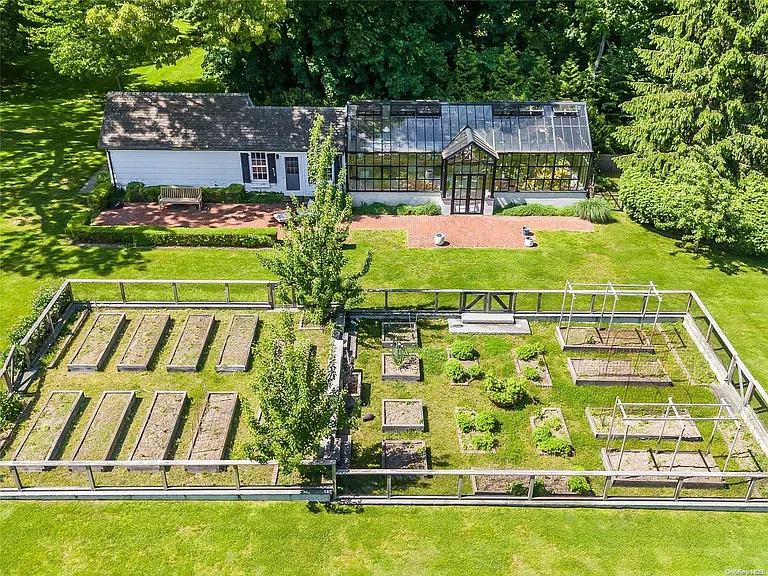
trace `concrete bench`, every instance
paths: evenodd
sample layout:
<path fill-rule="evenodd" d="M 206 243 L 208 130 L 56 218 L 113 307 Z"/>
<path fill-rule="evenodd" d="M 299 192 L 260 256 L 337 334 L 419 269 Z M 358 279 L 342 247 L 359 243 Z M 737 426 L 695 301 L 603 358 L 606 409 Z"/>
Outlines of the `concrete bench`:
<path fill-rule="evenodd" d="M 165 205 L 174 204 L 197 205 L 198 210 L 202 210 L 202 189 L 193 187 L 177 187 L 161 187 L 158 201 L 162 209 Z"/>

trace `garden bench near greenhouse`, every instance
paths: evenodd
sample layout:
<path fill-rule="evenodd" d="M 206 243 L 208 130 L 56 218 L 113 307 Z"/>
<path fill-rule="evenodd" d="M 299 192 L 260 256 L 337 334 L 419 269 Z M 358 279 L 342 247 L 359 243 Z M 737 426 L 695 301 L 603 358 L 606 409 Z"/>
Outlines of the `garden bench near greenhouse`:
<path fill-rule="evenodd" d="M 174 204 L 197 205 L 198 210 L 202 211 L 202 188 L 190 187 L 172 186 L 174 187 L 161 187 L 158 201 L 162 209 L 165 205 Z"/>

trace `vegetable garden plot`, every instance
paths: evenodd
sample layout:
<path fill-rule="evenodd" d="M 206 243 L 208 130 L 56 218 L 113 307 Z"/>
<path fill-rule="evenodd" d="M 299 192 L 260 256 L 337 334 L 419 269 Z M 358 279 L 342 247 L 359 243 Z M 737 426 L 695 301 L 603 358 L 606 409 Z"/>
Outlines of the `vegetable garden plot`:
<path fill-rule="evenodd" d="M 382 431 L 387 432 L 410 430 L 424 431 L 424 411 L 421 399 L 382 399 Z"/>
<path fill-rule="evenodd" d="M 231 432 L 238 400 L 238 392 L 208 392 L 192 442 L 188 457 L 189 460 L 222 460 Z M 187 466 L 186 470 L 192 472 L 217 472 L 222 471 L 223 467 L 213 466 Z"/>
<path fill-rule="evenodd" d="M 382 373 L 381 378 L 385 381 L 420 381 L 422 377 L 421 362 L 419 356 L 411 353 L 405 354 L 402 362 L 399 366 L 395 361 L 393 354 L 387 353 L 382 353 L 381 367 Z"/>
<path fill-rule="evenodd" d="M 135 447 L 130 456 L 129 460 L 162 460 L 167 458 L 180 422 L 187 394 L 183 391 L 156 391 L 143 424 Z"/>
<path fill-rule="evenodd" d="M 247 370 L 258 323 L 258 315 L 252 314 L 234 314 L 230 320 L 226 337 L 216 367 L 216 372 L 243 372 Z"/>
<path fill-rule="evenodd" d="M 103 312 L 97 314 L 95 320 L 66 368 L 70 371 L 93 372 L 102 370 L 110 353 L 116 345 L 125 322 L 125 313 L 109 313 Z"/>
<path fill-rule="evenodd" d="M 521 475 L 472 475 L 471 480 L 472 494 L 478 496 L 504 496 L 527 497 L 530 489 L 530 477 Z M 572 496 L 592 493 L 589 481 L 583 477 L 582 489 L 578 491 L 572 490 L 569 484 L 569 477 L 561 476 L 547 476 L 535 478 L 533 496 L 545 496 L 549 495 L 566 496 Z"/>
<path fill-rule="evenodd" d="M 428 469 L 427 453 L 426 442 L 422 441 L 401 440 L 384 440 L 382 443 L 382 468 L 387 469 Z"/>
<path fill-rule="evenodd" d="M 100 398 L 83 435 L 74 453 L 73 460 L 110 460 L 114 455 L 117 442 L 124 428 L 128 414 L 135 398 L 135 391 L 104 391 Z M 112 467 L 96 466 L 91 469 L 98 472 L 108 471 Z M 69 467 L 74 471 L 83 471 L 84 467 Z"/>
<path fill-rule="evenodd" d="M 552 388 L 552 382 L 551 377 L 544 354 L 539 355 L 531 360 L 525 361 L 521 360 L 515 353 L 514 356 L 516 372 L 518 377 L 527 379 L 537 386 L 544 388 Z M 526 373 L 532 369 L 536 371 L 535 377 L 527 377 Z"/>
<path fill-rule="evenodd" d="M 632 360 L 618 359 L 567 358 L 567 364 L 575 385 L 614 385 L 621 384 L 643 386 L 672 386 L 672 381 L 659 359 Z"/>
<path fill-rule="evenodd" d="M 532 431 L 536 432 L 540 428 L 545 427 L 549 429 L 553 438 L 561 439 L 571 444 L 571 440 L 561 409 L 556 407 L 543 407 L 538 414 L 530 416 L 530 423 Z M 539 454 L 543 455 L 552 452 L 548 452 L 540 447 L 537 447 Z M 573 449 L 571 445 L 571 453 Z"/>
<path fill-rule="evenodd" d="M 671 420 L 664 422 L 656 420 L 648 421 L 632 421 L 627 439 L 657 439 L 661 436 L 661 440 L 678 440 L 683 422 L 676 420 Z M 608 438 L 614 408 L 594 408 L 586 407 L 585 412 L 594 437 L 604 439 Z M 702 437 L 695 422 L 691 420 L 686 422 L 682 441 L 701 441 Z M 625 425 L 622 420 L 621 413 L 617 411 L 614 432 L 614 438 L 623 438 L 625 430 Z M 646 416 L 650 418 L 661 418 L 665 412 L 661 410 L 657 412 L 638 415 L 632 414 L 632 416 Z M 688 411 L 682 407 L 677 410 L 681 416 L 686 417 L 690 416 Z"/>
<path fill-rule="evenodd" d="M 181 333 L 175 344 L 167 365 L 167 372 L 196 372 L 199 367 L 200 361 L 211 334 L 214 320 L 214 314 L 198 314 L 194 313 L 188 315 L 184 322 Z"/>
<path fill-rule="evenodd" d="M 601 454 L 606 470 L 636 471 L 683 472 L 721 472 L 711 453 L 700 451 L 678 451 L 675 456 L 673 451 L 635 450 L 625 450 L 622 455 L 619 450 L 610 450 L 602 449 Z M 633 477 L 614 478 L 613 484 L 617 486 L 655 487 L 674 487 L 677 483 L 677 477 L 653 476 Z M 722 477 L 705 477 L 684 479 L 683 486 L 689 488 L 724 488 L 726 485 Z M 670 471 L 670 465 L 673 461 L 674 456 L 674 464 Z"/>
<path fill-rule="evenodd" d="M 601 328 L 582 326 L 571 326 L 569 330 L 562 327 L 556 326 L 556 335 L 563 351 L 578 351 L 583 350 L 606 351 L 611 350 L 615 352 L 637 352 L 654 353 L 654 347 L 647 332 L 639 327 L 627 328 Z"/>
<path fill-rule="evenodd" d="M 168 329 L 170 321 L 170 313 L 148 313 L 142 315 L 136 328 L 131 337 L 128 345 L 117 365 L 117 371 L 147 371 Z"/>
<path fill-rule="evenodd" d="M 76 391 L 56 390 L 51 393 L 42 408 L 13 457 L 13 460 L 24 461 L 38 461 L 54 459 L 61 449 L 65 437 L 69 427 L 72 423 L 83 399 L 83 391 Z M 43 466 L 25 467 L 19 467 L 19 471 L 30 472 L 39 472 L 48 469 Z"/>

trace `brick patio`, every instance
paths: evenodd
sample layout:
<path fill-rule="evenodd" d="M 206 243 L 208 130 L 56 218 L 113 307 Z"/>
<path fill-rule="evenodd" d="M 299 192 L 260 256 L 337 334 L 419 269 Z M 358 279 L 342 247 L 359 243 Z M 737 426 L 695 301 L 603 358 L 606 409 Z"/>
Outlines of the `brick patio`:
<path fill-rule="evenodd" d="M 396 230 L 406 230 L 408 247 L 436 248 L 433 241 L 434 233 L 441 232 L 446 236 L 446 247 L 473 248 L 523 248 L 522 226 L 526 225 L 534 232 L 549 231 L 593 232 L 595 227 L 589 222 L 573 217 L 558 217 L 536 216 L 527 217 L 462 215 L 446 216 L 355 216 L 351 225 L 351 229 Z M 207 204 L 201 213 L 195 207 L 173 206 L 161 210 L 156 203 L 125 203 L 122 208 L 106 210 L 94 219 L 93 225 L 142 225 L 221 228 L 275 227 L 277 223 L 271 218 L 274 212 L 284 209 L 284 205 L 266 204 Z"/>

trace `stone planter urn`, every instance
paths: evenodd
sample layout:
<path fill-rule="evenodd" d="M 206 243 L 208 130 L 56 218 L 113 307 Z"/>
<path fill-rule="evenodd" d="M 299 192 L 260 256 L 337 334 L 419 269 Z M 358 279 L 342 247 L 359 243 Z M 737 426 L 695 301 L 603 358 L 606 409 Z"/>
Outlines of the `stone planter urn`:
<path fill-rule="evenodd" d="M 440 246 L 444 245 L 445 241 L 445 235 L 442 233 L 436 233 L 434 236 L 434 243 L 436 246 Z"/>

